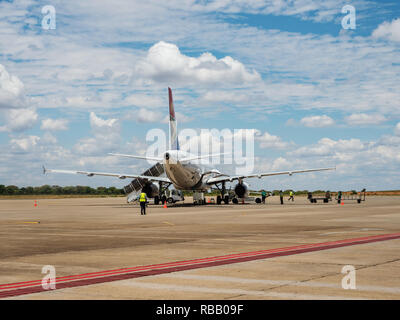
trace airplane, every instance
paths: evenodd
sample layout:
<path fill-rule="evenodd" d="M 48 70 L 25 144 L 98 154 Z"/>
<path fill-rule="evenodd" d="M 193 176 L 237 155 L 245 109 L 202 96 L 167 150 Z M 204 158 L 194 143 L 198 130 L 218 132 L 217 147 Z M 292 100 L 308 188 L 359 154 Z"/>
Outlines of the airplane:
<path fill-rule="evenodd" d="M 155 198 L 155 204 L 158 204 L 164 191 L 172 184 L 176 189 L 197 192 L 205 192 L 215 186 L 221 194 L 217 196 L 217 204 L 225 203 L 229 204 L 229 197 L 226 193 L 226 183 L 238 181 L 234 188 L 234 192 L 239 199 L 243 199 L 247 197 L 249 193 L 249 185 L 243 181 L 249 178 L 260 178 L 269 176 L 286 175 L 292 176 L 293 174 L 300 173 L 334 170 L 337 168 L 325 168 L 294 170 L 275 172 L 264 172 L 245 175 L 230 175 L 224 174 L 216 169 L 206 169 L 199 165 L 192 162 L 200 159 L 218 156 L 223 154 L 212 154 L 196 156 L 180 149 L 178 137 L 173 98 L 171 88 L 168 88 L 169 100 L 169 150 L 165 151 L 162 157 L 151 157 L 113 153 L 109 155 L 138 159 L 142 159 L 156 161 L 158 166 L 162 165 L 165 172 L 166 176 L 159 176 L 147 174 L 115 173 L 50 169 L 43 168 L 43 173 L 55 173 L 82 174 L 91 177 L 96 175 L 103 176 L 117 177 L 121 179 L 131 178 L 138 179 L 143 182 L 143 187 L 135 193 L 133 192 L 135 199 L 140 192 L 145 192 L 149 198 Z M 237 199 L 233 198 L 232 202 L 238 203 Z"/>

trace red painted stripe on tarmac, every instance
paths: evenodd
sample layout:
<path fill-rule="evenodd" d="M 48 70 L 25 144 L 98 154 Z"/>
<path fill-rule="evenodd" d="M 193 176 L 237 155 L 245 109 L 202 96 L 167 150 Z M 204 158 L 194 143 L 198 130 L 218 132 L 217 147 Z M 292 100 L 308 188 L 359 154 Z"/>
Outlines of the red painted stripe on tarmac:
<path fill-rule="evenodd" d="M 319 243 L 288 247 L 255 251 L 228 255 L 205 258 L 142 266 L 89 273 L 67 276 L 56 278 L 56 289 L 60 289 L 114 281 L 167 273 L 230 264 L 249 261 L 297 254 L 330 249 L 374 242 L 398 239 L 400 238 L 400 233 L 379 235 Z M 41 285 L 41 280 L 27 281 L 0 285 L 0 298 L 16 296 L 27 294 L 43 292 L 48 290 L 43 289 Z"/>

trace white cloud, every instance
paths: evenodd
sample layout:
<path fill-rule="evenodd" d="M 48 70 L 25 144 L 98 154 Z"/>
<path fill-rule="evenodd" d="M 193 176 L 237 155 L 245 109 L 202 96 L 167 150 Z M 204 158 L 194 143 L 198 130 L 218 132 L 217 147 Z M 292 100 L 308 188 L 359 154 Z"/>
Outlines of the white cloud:
<path fill-rule="evenodd" d="M 262 74 L 267 74 L 264 86 L 252 83 L 246 89 L 249 110 L 258 107 L 274 109 L 289 105 L 293 108 L 346 110 L 351 104 L 355 111 L 376 110 L 386 110 L 385 114 L 398 113 L 400 105 L 400 93 L 395 90 L 398 80 L 398 53 L 392 46 L 386 50 L 374 45 L 370 37 L 354 37 L 307 34 L 251 27 L 244 24 L 222 20 L 207 12 L 217 10 L 223 12 L 252 12 L 262 14 L 293 15 L 305 18 L 334 18 L 334 12 L 340 15 L 342 1 L 330 0 L 318 3 L 312 0 L 298 1 L 223 1 L 203 2 L 171 1 L 163 7 L 153 2 L 144 3 L 136 1 L 130 6 L 120 5 L 119 0 L 112 5 L 104 1 L 99 4 L 83 4 L 73 0 L 61 5 L 59 11 L 64 13 L 70 28 L 57 31 L 57 41 L 47 42 L 46 38 L 28 34 L 21 35 L 17 24 L 4 23 L 4 29 L 11 31 L 1 35 L 0 43 L 7 43 L 16 38 L 18 42 L 4 48 L 4 55 L 23 60 L 19 65 L 19 76 L 24 79 L 38 79 L 25 85 L 29 94 L 35 94 L 36 106 L 66 107 L 100 107 L 125 106 L 126 84 L 133 85 L 136 90 L 158 91 L 158 87 L 148 90 L 148 85 L 154 83 L 148 75 L 144 77 L 134 67 L 146 61 L 146 52 L 140 48 L 142 44 L 148 44 L 163 39 L 195 52 L 213 51 L 228 54 L 246 65 L 247 71 L 253 69 Z M 9 12 L 14 20 L 32 9 L 21 3 L 24 9 L 15 14 L 11 6 L 3 2 L 0 6 L 1 11 Z M 188 95 L 201 93 L 202 86 L 187 88 L 191 83 L 180 81 Z M 115 93 L 115 98 L 109 100 L 95 97 L 104 95 L 99 89 L 111 90 Z M 227 100 L 234 107 L 245 103 L 235 98 Z M 119 43 L 131 44 L 133 37 L 135 41 L 134 48 L 118 47 Z M 138 12 L 142 12 L 140 19 L 129 19 Z M 364 1 L 357 1 L 356 7 L 359 15 L 360 8 Z M 135 105 L 139 107 L 149 107 L 137 100 Z M 86 29 L 84 39 L 78 30 Z M 89 82 L 90 86 L 75 86 Z M 191 58 L 186 54 L 179 53 L 186 58 Z M 29 62 L 39 60 L 44 62 L 39 63 Z M 126 79 L 118 83 L 117 78 Z M 205 84 L 196 80 L 195 84 Z M 63 55 L 62 65 L 59 59 Z M 197 54 L 193 59 L 199 59 Z"/>
<path fill-rule="evenodd" d="M 159 112 L 157 112 L 142 108 L 135 113 L 135 117 L 134 117 L 137 122 L 150 123 L 159 122 L 162 120 L 163 116 L 163 114 Z"/>
<path fill-rule="evenodd" d="M 264 161 L 266 160 L 261 158 L 256 158 L 255 160 L 257 169 L 255 170 L 258 172 L 269 172 L 274 171 L 289 170 L 293 168 L 293 164 L 290 161 L 283 157 L 279 157 L 275 159 L 268 159 L 268 161 Z"/>
<path fill-rule="evenodd" d="M 286 126 L 295 126 L 297 125 L 297 121 L 295 119 L 291 118 L 289 118 L 285 123 Z"/>
<path fill-rule="evenodd" d="M 265 131 L 261 136 L 261 132 L 257 130 L 255 140 L 260 142 L 259 143 L 260 148 L 269 148 L 282 149 L 286 148 L 290 146 L 290 143 L 284 142 L 280 137 L 273 135 L 272 135 Z"/>
<path fill-rule="evenodd" d="M 3 113 L 5 113 L 5 119 L 7 120 L 7 124 L 3 126 L 0 126 L 0 131 L 14 132 L 18 132 L 26 130 L 32 127 L 36 123 L 38 116 L 35 109 L 31 108 L 25 109 L 13 109 L 3 110 Z"/>
<path fill-rule="evenodd" d="M 48 118 L 43 120 L 42 119 L 41 129 L 43 130 L 56 131 L 63 130 L 67 130 L 68 128 L 68 120 L 64 119 L 52 119 Z"/>
<path fill-rule="evenodd" d="M 124 104 L 128 106 L 134 106 L 150 108 L 151 107 L 159 107 L 163 105 L 164 103 L 162 99 L 160 97 L 152 95 L 136 93 L 126 97 L 124 100 Z"/>
<path fill-rule="evenodd" d="M 38 143 L 40 139 L 40 137 L 36 136 L 29 136 L 25 138 L 15 139 L 11 139 L 10 143 L 13 151 L 21 152 L 27 152 L 31 151 L 35 148 Z"/>
<path fill-rule="evenodd" d="M 225 160 L 229 158 L 231 162 L 234 156 L 240 157 L 240 151 L 244 151 L 239 148 L 240 144 L 246 145 L 246 153 L 251 149 L 252 139 L 257 130 L 251 129 L 246 130 L 240 129 L 235 130 L 225 129 L 220 130 L 216 129 L 201 129 L 200 132 L 193 129 L 184 129 L 179 132 L 179 141 L 181 149 L 193 154 L 196 154 L 227 153 L 222 156 Z M 213 157 L 209 159 L 206 158 L 201 160 L 205 165 L 209 160 L 214 163 L 219 163 L 220 159 L 217 157 Z M 255 155 L 251 155 L 252 158 Z"/>
<path fill-rule="evenodd" d="M 271 170 L 275 170 L 273 171 L 279 170 L 288 169 L 292 167 L 292 163 L 288 160 L 282 157 L 279 157 L 273 161 L 271 166 Z"/>
<path fill-rule="evenodd" d="M 0 127 L 0 132 L 16 132 L 23 131 L 32 127 L 36 123 L 38 116 L 34 107 L 28 108 L 26 106 L 26 98 L 24 92 L 24 84 L 20 81 L 18 77 L 9 74 L 3 65 L 0 64 L 0 111 L 4 116 L 6 123 Z"/>
<path fill-rule="evenodd" d="M 174 44 L 161 41 L 151 47 L 148 52 L 146 58 L 137 65 L 136 69 L 138 73 L 157 82 L 169 83 L 190 84 L 214 84 L 219 83 L 244 84 L 258 81 L 261 79 L 259 74 L 255 70 L 248 72 L 242 63 L 229 56 L 219 59 L 207 52 L 196 58 L 187 56 L 181 53 L 178 47 Z"/>
<path fill-rule="evenodd" d="M 343 139 L 335 140 L 328 138 L 320 139 L 317 143 L 304 146 L 294 151 L 288 152 L 286 156 L 289 161 L 296 164 L 296 168 L 301 168 L 324 167 L 336 166 L 337 170 L 329 174 L 329 180 L 324 179 L 324 175 L 319 174 L 315 175 L 323 179 L 318 181 L 318 184 L 326 186 L 332 185 L 331 181 L 334 181 L 335 188 L 344 189 L 356 188 L 359 189 L 366 187 L 370 190 L 385 190 L 393 188 L 398 188 L 396 184 L 399 176 L 398 169 L 400 162 L 400 136 L 383 136 L 377 141 L 362 141 L 358 139 Z M 302 179 L 303 185 L 308 185 L 309 179 Z M 304 188 L 301 183 L 300 182 L 299 187 Z"/>
<path fill-rule="evenodd" d="M 350 125 L 377 125 L 387 121 L 386 117 L 380 114 L 371 114 L 359 113 L 357 114 L 352 114 L 349 116 L 345 117 L 345 121 Z"/>
<path fill-rule="evenodd" d="M 76 95 L 76 92 L 71 92 L 71 94 L 65 98 L 60 101 L 60 99 L 56 98 L 56 101 L 61 104 L 69 107 L 80 108 L 111 108 L 117 105 L 122 105 L 122 101 L 121 94 L 118 90 L 114 91 L 101 91 L 99 92 L 87 90 L 80 95 Z M 97 87 L 101 87 L 105 84 L 99 83 Z M 74 80 L 72 80 L 71 83 L 72 84 Z"/>
<path fill-rule="evenodd" d="M 226 102 L 224 103 L 232 102 L 237 103 L 248 102 L 248 97 L 244 94 L 237 93 L 236 91 L 209 91 L 205 93 L 205 95 L 201 99 L 207 102 Z"/>
<path fill-rule="evenodd" d="M 230 152 L 232 148 L 231 140 L 233 139 L 233 135 L 231 131 L 222 132 L 209 130 L 201 130 L 199 134 L 193 129 L 188 129 L 179 131 L 179 140 L 181 149 L 190 153 L 195 154 L 199 154 L 218 153 L 222 152 L 225 142 L 228 146 L 229 143 Z"/>
<path fill-rule="evenodd" d="M 23 83 L 19 79 L 19 78 L 13 75 L 10 75 L 2 64 L 0 64 L 0 108 L 8 108 L 19 107 L 23 106 L 25 102 L 23 93 L 24 87 Z"/>
<path fill-rule="evenodd" d="M 334 121 L 331 117 L 324 115 L 320 116 L 315 116 L 305 117 L 300 120 L 300 123 L 307 127 L 318 128 L 322 127 L 326 127 L 334 125 L 335 122 Z"/>
<path fill-rule="evenodd" d="M 386 39 L 392 41 L 400 42 L 400 18 L 396 19 L 395 19 L 390 22 L 386 21 L 381 24 L 373 31 L 372 36 L 372 37 L 377 38 L 381 38 Z"/>
<path fill-rule="evenodd" d="M 169 116 L 167 106 L 166 108 L 153 110 L 149 108 L 142 108 L 133 110 L 129 107 L 129 111 L 125 112 L 124 120 L 131 120 L 140 123 L 169 123 Z M 189 122 L 193 120 L 190 116 L 186 116 L 186 115 L 180 112 L 175 112 L 177 121 L 179 126 L 180 123 L 184 123 Z"/>
<path fill-rule="evenodd" d="M 282 0 L 210 0 L 212 1 L 196 2 L 193 6 L 194 9 L 205 11 L 216 11 L 230 13 L 238 13 L 269 14 L 279 16 L 297 16 L 305 20 L 312 20 L 316 22 L 322 22 L 331 21 L 340 13 L 341 9 L 346 4 L 346 1 L 336 0 L 327 0 L 323 1 L 305 0 L 298 1 Z M 355 4 L 357 9 L 364 9 L 368 8 L 368 3 L 365 1 L 357 1 Z"/>
<path fill-rule="evenodd" d="M 364 144 L 358 139 L 341 139 L 337 141 L 333 140 L 329 138 L 322 138 L 314 145 L 301 147 L 294 151 L 288 153 L 288 154 L 298 156 L 304 157 L 321 156 L 331 156 L 344 157 L 348 154 L 355 156 L 357 152 L 364 149 Z"/>
<path fill-rule="evenodd" d="M 119 128 L 118 120 L 113 118 L 111 119 L 103 119 L 99 117 L 93 112 L 91 112 L 90 115 L 90 124 L 93 131 L 97 133 L 104 134 L 108 131 L 112 131 L 118 128 Z"/>
<path fill-rule="evenodd" d="M 54 136 L 49 132 L 45 132 L 45 133 L 41 139 L 41 142 L 45 144 L 46 144 L 50 145 L 48 144 L 54 145 L 58 143 L 56 142 L 58 142 L 56 137 Z"/>
<path fill-rule="evenodd" d="M 80 166 L 88 168 L 92 168 L 96 166 L 105 167 L 112 167 L 118 164 L 119 159 L 117 157 L 113 156 L 101 156 L 97 157 L 91 156 L 92 157 L 85 156 L 79 158 L 78 162 Z"/>
<path fill-rule="evenodd" d="M 189 122 L 193 120 L 193 118 L 184 114 L 180 112 L 175 112 L 176 118 L 176 122 L 178 123 L 178 127 L 180 123 L 185 123 Z M 162 123 L 169 123 L 169 115 L 167 115 L 163 118 Z"/>
<path fill-rule="evenodd" d="M 400 122 L 398 123 L 397 124 L 394 131 L 395 135 L 400 136 Z"/>
<path fill-rule="evenodd" d="M 113 151 L 119 146 L 121 140 L 120 133 L 120 125 L 117 119 L 113 118 L 109 119 L 103 119 L 99 117 L 92 111 L 90 114 L 90 123 L 93 134 L 93 137 L 84 138 L 78 141 L 74 148 L 77 153 L 87 155 L 98 155 Z"/>

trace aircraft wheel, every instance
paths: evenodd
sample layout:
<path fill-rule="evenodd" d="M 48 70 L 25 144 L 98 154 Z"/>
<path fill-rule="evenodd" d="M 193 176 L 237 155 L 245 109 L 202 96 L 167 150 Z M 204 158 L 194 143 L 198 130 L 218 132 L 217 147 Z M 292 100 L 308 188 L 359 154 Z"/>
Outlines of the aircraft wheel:
<path fill-rule="evenodd" d="M 159 204 L 160 200 L 158 196 L 157 195 L 154 199 L 154 204 L 157 205 Z"/>
<path fill-rule="evenodd" d="M 217 196 L 217 204 L 220 205 L 222 201 L 222 200 L 221 196 Z"/>
<path fill-rule="evenodd" d="M 224 202 L 225 204 L 229 204 L 229 196 L 226 195 L 224 198 Z"/>
<path fill-rule="evenodd" d="M 237 198 L 233 198 L 232 201 L 234 204 L 238 204 L 238 199 Z"/>
<path fill-rule="evenodd" d="M 174 199 L 172 198 L 168 198 L 167 202 L 168 200 L 168 204 L 169 202 L 170 204 L 174 203 Z"/>

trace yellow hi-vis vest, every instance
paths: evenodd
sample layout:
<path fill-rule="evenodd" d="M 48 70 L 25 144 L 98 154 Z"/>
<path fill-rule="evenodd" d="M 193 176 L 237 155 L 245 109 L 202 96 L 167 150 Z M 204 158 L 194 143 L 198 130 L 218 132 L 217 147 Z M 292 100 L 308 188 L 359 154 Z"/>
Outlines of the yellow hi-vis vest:
<path fill-rule="evenodd" d="M 141 202 L 145 202 L 146 200 L 146 193 L 142 193 L 141 192 L 139 201 Z"/>
<path fill-rule="evenodd" d="M 290 196 L 293 196 L 294 194 L 291 190 L 290 192 Z"/>

